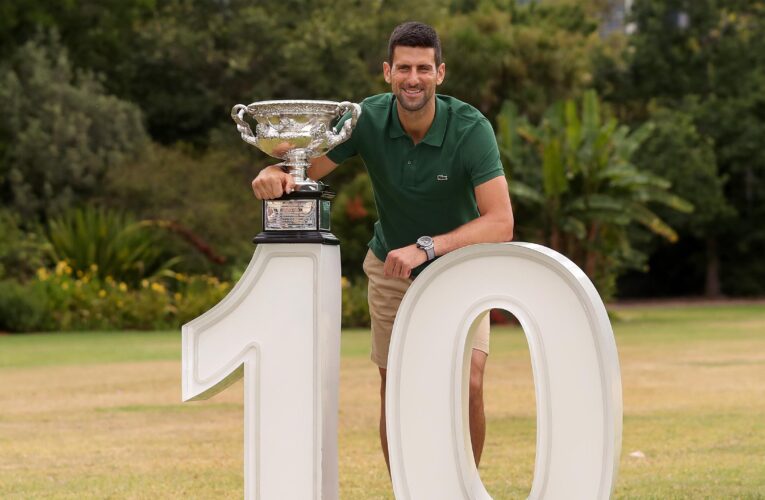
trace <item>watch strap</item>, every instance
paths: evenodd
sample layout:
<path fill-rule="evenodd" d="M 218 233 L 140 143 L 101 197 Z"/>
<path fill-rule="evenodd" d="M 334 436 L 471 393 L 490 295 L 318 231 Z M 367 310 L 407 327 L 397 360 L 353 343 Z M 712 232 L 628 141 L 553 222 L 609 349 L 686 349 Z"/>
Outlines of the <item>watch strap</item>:
<path fill-rule="evenodd" d="M 435 259 L 435 255 L 434 242 L 432 238 L 423 236 L 416 241 L 416 246 L 422 250 L 426 253 L 427 261 L 431 261 Z"/>
<path fill-rule="evenodd" d="M 423 247 L 423 249 L 426 253 L 428 261 L 431 261 L 435 259 L 435 253 L 434 246 L 432 243 L 431 245 L 427 247 Z"/>

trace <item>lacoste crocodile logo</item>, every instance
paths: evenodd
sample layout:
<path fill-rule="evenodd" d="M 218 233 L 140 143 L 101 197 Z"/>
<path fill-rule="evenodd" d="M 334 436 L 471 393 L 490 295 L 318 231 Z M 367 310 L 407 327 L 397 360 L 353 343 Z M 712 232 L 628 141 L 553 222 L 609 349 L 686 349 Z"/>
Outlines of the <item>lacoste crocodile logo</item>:
<path fill-rule="evenodd" d="M 446 181 L 448 180 L 448 176 L 446 175 L 437 175 L 437 180 L 440 181 Z"/>

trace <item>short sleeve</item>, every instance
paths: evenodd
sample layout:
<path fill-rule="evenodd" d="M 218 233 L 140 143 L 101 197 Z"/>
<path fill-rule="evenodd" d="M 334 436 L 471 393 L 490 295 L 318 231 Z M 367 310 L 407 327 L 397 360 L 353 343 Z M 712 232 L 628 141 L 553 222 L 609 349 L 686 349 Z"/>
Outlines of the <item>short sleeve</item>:
<path fill-rule="evenodd" d="M 328 152 L 326 156 L 335 164 L 339 164 L 348 159 L 358 154 L 354 133 L 352 133 L 350 138 L 338 145 Z M 339 132 L 346 121 L 351 118 L 351 112 L 348 112 L 340 119 L 335 127 L 335 132 Z"/>
<path fill-rule="evenodd" d="M 477 186 L 496 177 L 504 175 L 504 170 L 501 160 L 494 132 L 488 120 L 483 118 L 469 131 L 461 149 L 473 187 Z"/>

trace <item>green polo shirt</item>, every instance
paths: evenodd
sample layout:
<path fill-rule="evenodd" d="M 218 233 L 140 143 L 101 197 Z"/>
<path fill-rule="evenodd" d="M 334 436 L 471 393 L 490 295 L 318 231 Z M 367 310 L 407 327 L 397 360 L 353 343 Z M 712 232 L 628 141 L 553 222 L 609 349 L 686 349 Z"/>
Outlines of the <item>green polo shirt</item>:
<path fill-rule="evenodd" d="M 340 163 L 353 156 L 360 155 L 369 173 L 379 217 L 369 247 L 380 260 L 384 261 L 389 251 L 415 243 L 421 235 L 434 236 L 447 233 L 479 216 L 474 191 L 475 187 L 491 179 L 504 174 L 494 133 L 489 121 L 474 107 L 449 96 L 437 95 L 434 121 L 422 141 L 416 146 L 400 124 L 394 94 L 386 93 L 367 98 L 362 103 L 362 112 L 350 139 L 330 151 L 327 156 L 335 163 Z M 338 127 L 350 117 L 344 116 Z"/>

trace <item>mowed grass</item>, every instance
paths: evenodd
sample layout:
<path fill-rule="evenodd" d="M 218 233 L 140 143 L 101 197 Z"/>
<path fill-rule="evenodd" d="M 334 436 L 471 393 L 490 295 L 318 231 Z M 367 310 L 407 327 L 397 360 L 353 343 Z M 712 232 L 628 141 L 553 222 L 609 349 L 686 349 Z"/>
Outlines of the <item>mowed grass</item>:
<path fill-rule="evenodd" d="M 100 333 L 0 336 L 0 498 L 215 498 L 242 498 L 242 386 L 241 381 L 209 401 L 180 403 L 180 332 L 125 333 Z M 624 433 L 616 498 L 765 498 L 765 305 L 723 305 L 719 306 L 635 307 L 618 309 L 614 325 L 621 362 L 624 399 Z M 486 381 L 488 433 L 480 474 L 494 498 L 526 498 L 533 478 L 535 431 L 534 391 L 527 346 L 520 328 L 494 328 Z M 368 332 L 363 330 L 343 331 L 340 400 L 340 487 L 342 499 L 393 498 L 377 439 L 378 371 L 368 360 Z"/>

